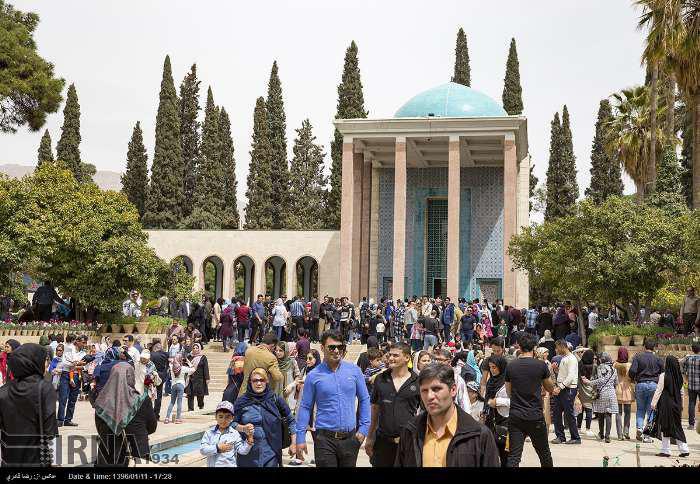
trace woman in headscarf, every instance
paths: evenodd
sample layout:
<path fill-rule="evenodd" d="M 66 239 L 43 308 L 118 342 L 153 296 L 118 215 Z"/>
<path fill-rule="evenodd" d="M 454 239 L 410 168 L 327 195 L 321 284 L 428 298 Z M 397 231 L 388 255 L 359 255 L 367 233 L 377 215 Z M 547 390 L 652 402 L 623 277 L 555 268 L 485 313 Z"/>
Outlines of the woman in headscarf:
<path fill-rule="evenodd" d="M 222 341 L 224 351 L 228 351 L 229 346 L 233 346 L 233 337 L 234 333 L 233 324 L 233 305 L 228 305 L 223 310 L 220 316 L 219 329 L 219 337 Z"/>
<path fill-rule="evenodd" d="M 486 384 L 486 390 L 484 395 L 486 415 L 485 424 L 493 433 L 499 452 L 501 467 L 506 467 L 507 458 L 506 445 L 506 440 L 508 421 L 510 403 L 510 399 L 506 391 L 505 384 L 505 373 L 507 361 L 504 357 L 492 355 L 488 360 L 489 374 L 489 378 Z"/>
<path fill-rule="evenodd" d="M 26 343 L 13 352 L 8 359 L 8 368 L 15 377 L 0 389 L 0 431 L 3 435 L 0 444 L 1 466 L 35 466 L 48 467 L 51 463 L 51 459 L 45 459 L 48 450 L 46 442 L 52 441 L 58 434 L 56 415 L 57 395 L 51 384 L 44 379 L 46 356 L 46 350 L 38 344 Z"/>
<path fill-rule="evenodd" d="M 489 339 L 493 337 L 493 325 L 491 319 L 490 314 L 488 310 L 482 310 L 480 313 L 481 317 L 480 318 L 480 323 L 483 329 L 485 338 Z"/>
<path fill-rule="evenodd" d="M 284 378 L 278 383 L 271 385 L 272 391 L 286 400 L 287 404 L 290 408 L 295 408 L 294 395 L 298 381 L 300 377 L 300 371 L 296 360 L 290 356 L 289 347 L 285 342 L 281 341 L 276 344 L 275 352 L 280 370 Z"/>
<path fill-rule="evenodd" d="M 416 373 L 420 373 L 422 369 L 433 361 L 433 357 L 429 351 L 425 350 L 422 350 L 415 353 L 413 364 L 413 369 Z"/>
<path fill-rule="evenodd" d="M 594 386 L 588 381 L 596 378 L 595 353 L 590 349 L 584 349 L 580 354 L 580 360 L 578 365 L 579 375 L 577 397 L 581 404 L 581 411 L 577 417 L 577 423 L 579 430 L 583 423 L 584 413 L 586 421 L 586 435 L 591 437 L 594 435 L 591 428 L 593 409 L 593 400 Z M 579 358 L 579 352 L 573 353 Z"/>
<path fill-rule="evenodd" d="M 179 335 L 172 335 L 170 341 L 170 345 L 168 349 L 168 354 L 169 358 L 174 358 L 178 354 L 182 352 L 182 348 L 180 342 Z"/>
<path fill-rule="evenodd" d="M 139 459 L 149 459 L 149 442 L 148 435 L 154 433 L 157 427 L 157 422 L 151 401 L 147 392 L 139 393 L 135 387 L 135 375 L 134 368 L 129 364 L 121 362 L 113 367 L 106 383 L 95 402 L 95 423 L 99 438 L 98 452 L 96 466 L 115 466 L 124 467 L 128 466 L 128 454 L 132 457 Z M 125 450 L 128 443 L 129 453 Z"/>
<path fill-rule="evenodd" d="M 569 331 L 569 317 L 566 313 L 564 306 L 560 305 L 553 319 L 554 333 L 554 339 L 557 340 L 565 338 Z"/>
<path fill-rule="evenodd" d="M 661 452 L 656 456 L 663 457 L 670 457 L 670 439 L 675 438 L 680 453 L 679 457 L 686 457 L 690 455 L 684 431 L 682 427 L 681 419 L 683 407 L 682 392 L 683 378 L 678 360 L 675 356 L 667 355 L 665 363 L 665 372 L 660 375 L 658 383 L 651 406 L 655 411 L 655 418 L 657 422 L 659 434 L 655 437 L 662 439 L 662 445 Z"/>
<path fill-rule="evenodd" d="M 634 385 L 629 376 L 629 370 L 631 366 L 629 359 L 627 348 L 620 346 L 618 350 L 617 360 L 613 366 L 617 373 L 618 377 L 618 385 L 616 388 L 616 393 L 618 405 L 618 413 L 616 416 L 616 427 L 618 440 L 630 440 L 629 432 L 631 417 L 631 404 L 635 401 L 634 392 Z M 622 422 L 622 416 L 624 412 L 624 429 Z"/>
<path fill-rule="evenodd" d="M 47 371 L 51 376 L 52 380 L 52 384 L 57 391 L 60 379 L 61 370 L 56 370 L 57 366 L 62 360 L 64 349 L 63 343 L 59 343 L 56 347 L 55 351 L 55 355 L 52 359 L 50 363 Z"/>
<path fill-rule="evenodd" d="M 39 341 L 39 345 L 43 347 L 47 350 L 47 357 L 50 362 L 53 359 L 54 355 L 54 350 L 52 346 L 50 344 L 48 336 L 44 335 L 41 335 Z"/>
<path fill-rule="evenodd" d="M 108 380 L 113 367 L 121 361 L 120 353 L 122 352 L 122 348 L 114 346 L 108 349 L 101 364 L 94 370 L 93 375 L 95 383 L 94 391 L 94 395 L 97 396 Z"/>
<path fill-rule="evenodd" d="M 598 389 L 598 398 L 592 401 L 592 409 L 596 416 L 598 423 L 599 431 L 598 435 L 600 441 L 604 439 L 606 443 L 610 443 L 610 434 L 612 423 L 612 415 L 618 413 L 618 404 L 615 390 L 618 383 L 617 372 L 613 367 L 611 358 L 606 352 L 599 355 L 599 364 L 596 370 L 596 378 L 589 381 L 586 377 L 582 377 L 583 384 L 589 384 Z"/>
<path fill-rule="evenodd" d="M 238 395 L 244 378 L 244 362 L 245 352 L 248 345 L 244 342 L 240 342 L 236 348 L 232 356 L 229 366 L 227 370 L 228 382 L 227 386 L 223 394 L 222 399 L 228 401 L 234 405 Z"/>
<path fill-rule="evenodd" d="M 265 369 L 257 368 L 251 372 L 247 387 L 247 391 L 236 400 L 234 407 L 234 422 L 243 425 L 251 424 L 255 427 L 253 432 L 254 440 L 253 449 L 246 455 L 239 455 L 238 467 L 282 467 L 282 452 L 284 439 L 282 422 L 286 423 L 287 429 L 291 438 L 290 454 L 296 452 L 296 422 L 284 399 L 277 395 L 268 386 L 269 377 Z"/>
<path fill-rule="evenodd" d="M 209 369 L 207 357 L 202 354 L 202 347 L 200 343 L 194 343 L 189 361 L 194 371 L 189 377 L 189 381 L 185 388 L 185 393 L 188 398 L 188 411 L 194 411 L 194 398 L 197 397 L 197 403 L 200 410 L 204 408 L 204 396 L 208 395 L 208 383 L 210 379 Z"/>
<path fill-rule="evenodd" d="M 553 357 L 556 355 L 555 348 L 555 342 L 551 335 L 551 331 L 545 329 L 544 336 L 540 339 L 538 343 L 538 347 L 546 348 L 548 351 L 548 359 L 551 363 Z"/>
<path fill-rule="evenodd" d="M 7 362 L 9 355 L 21 345 L 17 340 L 12 339 L 8 339 L 4 345 L 2 353 L 0 353 L 0 373 L 2 376 L 2 382 L 5 383 L 13 379 L 12 372 L 8 368 Z"/>
<path fill-rule="evenodd" d="M 473 350 L 469 350 L 466 362 L 475 372 L 475 381 L 480 384 L 482 375 L 477 361 L 476 360 L 475 354 Z"/>
<path fill-rule="evenodd" d="M 322 363 L 320 354 L 317 349 L 313 349 L 306 355 L 306 365 L 302 370 L 301 379 L 301 383 L 296 385 L 296 391 L 297 395 L 295 408 L 293 410 L 294 415 L 297 415 L 303 395 L 304 383 L 308 375 L 311 371 Z M 313 439 L 315 439 L 315 425 L 314 425 L 316 413 L 316 408 L 314 405 L 309 422 L 308 429 L 311 433 Z"/>
<path fill-rule="evenodd" d="M 547 433 L 549 433 L 550 428 L 552 421 L 551 422 L 552 416 L 550 406 L 550 394 L 543 387 L 541 392 L 543 409 L 544 416 L 547 427 Z M 550 371 L 550 375 L 552 373 L 551 366 L 548 356 L 549 356 L 549 350 L 544 347 L 537 347 L 535 354 L 535 358 L 545 363 Z"/>

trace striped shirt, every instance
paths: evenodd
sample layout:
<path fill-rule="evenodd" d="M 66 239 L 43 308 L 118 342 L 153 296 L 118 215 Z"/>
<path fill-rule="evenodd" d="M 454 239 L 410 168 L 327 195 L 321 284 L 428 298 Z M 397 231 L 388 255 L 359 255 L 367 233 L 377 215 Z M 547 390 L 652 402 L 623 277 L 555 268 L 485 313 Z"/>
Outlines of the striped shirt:
<path fill-rule="evenodd" d="M 687 376 L 688 382 L 688 389 L 695 391 L 700 391 L 700 354 L 693 354 L 695 355 L 690 355 L 685 358 L 682 365 L 683 373 Z"/>
<path fill-rule="evenodd" d="M 290 308 L 290 312 L 293 317 L 299 317 L 304 315 L 304 311 L 305 311 L 304 305 L 301 301 L 301 300 L 298 299 L 292 303 Z"/>
<path fill-rule="evenodd" d="M 536 309 L 531 309 L 527 311 L 526 316 L 526 324 L 527 328 L 535 328 L 536 326 L 537 319 L 539 315 L 539 314 Z"/>

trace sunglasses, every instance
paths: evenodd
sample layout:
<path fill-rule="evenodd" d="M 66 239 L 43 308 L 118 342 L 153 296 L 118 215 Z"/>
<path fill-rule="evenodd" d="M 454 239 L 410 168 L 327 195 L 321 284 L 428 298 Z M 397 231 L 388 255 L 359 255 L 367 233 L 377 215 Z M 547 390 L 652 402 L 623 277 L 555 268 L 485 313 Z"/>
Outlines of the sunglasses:
<path fill-rule="evenodd" d="M 346 350 L 346 345 L 344 344 L 339 344 L 337 345 L 327 345 L 327 349 L 330 351 L 334 351 L 336 350 L 341 351 L 341 352 Z"/>
<path fill-rule="evenodd" d="M 251 379 L 251 382 L 254 383 L 267 383 L 267 380 L 263 379 Z"/>
<path fill-rule="evenodd" d="M 312 360 L 316 358 L 313 356 L 307 356 L 306 359 L 308 360 Z"/>

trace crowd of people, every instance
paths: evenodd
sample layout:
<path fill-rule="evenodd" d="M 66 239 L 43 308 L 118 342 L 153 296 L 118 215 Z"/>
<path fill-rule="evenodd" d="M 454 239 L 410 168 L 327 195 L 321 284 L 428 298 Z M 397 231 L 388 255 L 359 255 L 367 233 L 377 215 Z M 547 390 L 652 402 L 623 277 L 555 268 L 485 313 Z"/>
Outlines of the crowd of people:
<path fill-rule="evenodd" d="M 96 465 L 127 465 L 130 457 L 149 459 L 148 437 L 160 424 L 183 423 L 182 406 L 186 394 L 189 411 L 204 407 L 210 376 L 204 346 L 218 340 L 232 355 L 228 371 L 228 385 L 216 410 L 216 425 L 204 432 L 200 449 L 209 466 L 281 467 L 285 450 L 297 466 L 307 459 L 307 432 L 314 442 L 313 462 L 318 467 L 354 467 L 362 444 L 373 466 L 418 466 L 422 467 L 487 466 L 518 467 L 528 437 L 543 467 L 554 466 L 550 445 L 581 443 L 584 419 L 586 435 L 610 443 L 613 415 L 618 440 L 661 441 L 659 456 L 671 456 L 670 443 L 675 440 L 681 458 L 690 455 L 681 421 L 684 378 L 688 389 L 688 428 L 693 428 L 700 381 L 700 344 L 693 345 L 693 353 L 680 361 L 673 356 L 658 358 L 652 338 L 631 360 L 622 346 L 615 358 L 582 346 L 578 324 L 582 320 L 595 328 L 597 308 L 589 308 L 583 320 L 571 305 L 522 310 L 497 302 L 418 298 L 405 301 L 361 301 L 357 308 L 345 298 L 275 300 L 260 295 L 250 307 L 243 300 L 194 305 L 184 324 L 174 318 L 164 341 L 153 339 L 148 344 L 129 334 L 122 341 L 105 338 L 94 344 L 85 335 L 46 336 L 37 344 L 8 340 L 0 357 L 0 429 L 5 435 L 0 445 L 2 463 L 42 463 L 40 452 L 13 445 L 13 433 L 37 426 L 37 449 L 65 426 L 74 426 L 75 403 L 82 394 L 95 408 L 95 425 L 100 438 Z M 358 341 L 368 345 L 355 364 L 344 359 L 348 346 Z M 632 401 L 636 403 L 635 436 L 630 435 Z M 597 435 L 591 431 L 593 417 L 598 421 Z M 552 425 L 556 438 L 547 439 Z M 162 399 L 170 397 L 164 413 Z M 321 352 L 311 347 L 319 341 Z M 139 308 L 131 303 L 124 310 Z"/>

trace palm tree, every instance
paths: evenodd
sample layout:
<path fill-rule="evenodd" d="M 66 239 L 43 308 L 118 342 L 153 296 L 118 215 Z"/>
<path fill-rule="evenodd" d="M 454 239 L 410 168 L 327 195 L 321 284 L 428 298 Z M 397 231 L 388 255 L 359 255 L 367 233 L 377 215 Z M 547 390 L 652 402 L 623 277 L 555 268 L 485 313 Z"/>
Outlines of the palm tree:
<path fill-rule="evenodd" d="M 635 184 L 637 198 L 640 202 L 645 196 L 648 177 L 648 165 L 651 154 L 651 125 L 649 100 L 650 90 L 645 86 L 636 86 L 613 94 L 614 106 L 613 118 L 608 124 L 609 135 L 606 147 L 611 156 L 615 156 L 622 161 L 623 167 Z M 665 134 L 657 126 L 656 131 L 656 138 L 661 141 L 665 141 Z M 656 155 L 660 155 L 662 142 L 655 145 Z M 665 105 L 656 111 L 657 116 L 661 115 L 665 109 Z"/>
<path fill-rule="evenodd" d="M 694 112 L 693 121 L 694 133 L 700 133 L 700 0 L 638 0 L 637 4 L 643 8 L 643 14 L 640 20 L 640 25 L 649 25 L 649 31 L 644 58 L 653 61 L 662 61 L 672 70 L 679 87 L 690 101 Z M 700 136 L 696 135 L 693 141 L 694 154 L 693 167 L 693 208 L 700 208 Z"/>

